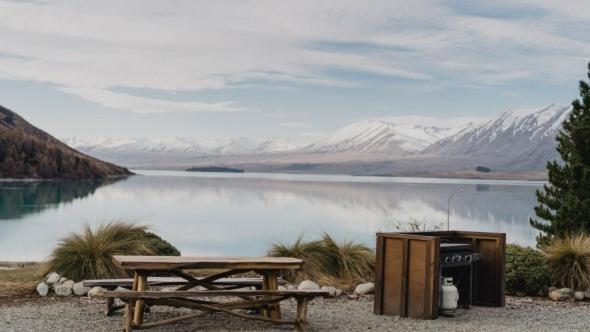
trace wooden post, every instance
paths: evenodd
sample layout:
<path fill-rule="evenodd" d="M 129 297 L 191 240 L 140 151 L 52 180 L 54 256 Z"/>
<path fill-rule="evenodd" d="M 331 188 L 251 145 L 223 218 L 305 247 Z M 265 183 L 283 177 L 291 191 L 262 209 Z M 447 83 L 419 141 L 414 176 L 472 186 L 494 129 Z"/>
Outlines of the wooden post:
<path fill-rule="evenodd" d="M 113 312 L 114 302 L 114 298 L 107 298 L 106 306 L 104 314 L 106 315 L 104 316 L 111 316 Z"/>
<path fill-rule="evenodd" d="M 296 327 L 298 331 L 305 331 L 307 323 L 306 314 L 307 316 L 307 309 L 308 301 L 309 301 L 307 297 L 298 297 L 296 298 L 297 302 L 296 323 Z"/>
<path fill-rule="evenodd" d="M 270 270 L 262 272 L 263 276 L 263 282 L 262 284 L 263 290 L 278 290 L 278 271 L 274 270 Z M 281 319 L 281 314 L 280 305 L 281 304 L 278 303 L 269 305 L 268 310 L 262 310 L 265 317 L 273 319 Z"/>
<path fill-rule="evenodd" d="M 132 323 L 133 317 L 131 305 L 131 301 L 129 301 L 129 302 L 125 304 L 124 324 L 124 331 L 127 332 L 131 332 L 133 329 Z"/>
<path fill-rule="evenodd" d="M 135 303 L 133 324 L 137 326 L 141 325 L 143 321 L 144 305 L 144 300 L 137 300 Z M 145 291 L 147 287 L 147 276 L 144 271 L 136 271 L 137 281 L 137 291 Z"/>

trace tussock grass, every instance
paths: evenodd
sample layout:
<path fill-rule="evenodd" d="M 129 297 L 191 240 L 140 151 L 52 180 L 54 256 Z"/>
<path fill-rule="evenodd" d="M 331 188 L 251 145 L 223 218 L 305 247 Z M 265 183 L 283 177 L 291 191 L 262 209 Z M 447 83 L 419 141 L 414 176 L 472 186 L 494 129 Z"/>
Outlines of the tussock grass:
<path fill-rule="evenodd" d="M 562 238 L 556 238 L 547 245 L 542 248 L 542 250 L 546 259 L 550 273 L 555 283 L 560 286 L 570 288 L 574 290 L 586 290 L 590 285 L 590 235 L 584 234 L 567 235 Z"/>
<path fill-rule="evenodd" d="M 347 287 L 359 281 L 372 280 L 375 262 L 375 256 L 372 249 L 362 244 L 355 243 L 352 241 L 338 242 L 325 232 L 320 240 L 304 241 L 302 234 L 293 242 L 288 244 L 278 243 L 273 244 L 268 252 L 269 256 L 280 257 L 292 257 L 302 259 L 304 263 L 301 270 L 288 272 L 282 276 L 288 280 L 295 281 L 305 279 L 311 279 L 325 285 L 343 286 Z"/>
<path fill-rule="evenodd" d="M 53 251 L 51 256 L 44 269 L 44 273 L 55 271 L 68 278 L 77 281 L 88 279 L 127 277 L 126 271 L 112 263 L 112 255 L 149 255 L 153 253 L 144 239 L 137 236 L 137 232 L 145 232 L 147 227 L 127 222 L 110 222 L 102 225 L 93 230 L 90 226 L 86 225 L 81 233 L 72 233 L 64 237 Z"/>

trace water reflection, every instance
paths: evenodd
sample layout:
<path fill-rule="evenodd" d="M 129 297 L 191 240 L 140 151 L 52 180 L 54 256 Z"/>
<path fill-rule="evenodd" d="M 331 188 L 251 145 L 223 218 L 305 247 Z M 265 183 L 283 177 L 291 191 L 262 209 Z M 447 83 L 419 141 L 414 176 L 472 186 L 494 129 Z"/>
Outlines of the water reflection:
<path fill-rule="evenodd" d="M 35 213 L 39 213 L 48 208 L 57 208 L 59 204 L 65 204 L 73 201 L 76 199 L 83 199 L 94 193 L 97 188 L 104 185 L 113 183 L 120 180 L 111 180 L 66 181 L 28 181 L 0 182 L 0 220 L 12 220 L 19 219 L 28 214 Z"/>
<path fill-rule="evenodd" d="M 478 184 L 474 182 L 446 183 L 394 183 L 389 178 L 377 183 L 374 178 L 367 182 L 354 179 L 342 182 L 328 177 L 323 181 L 287 176 L 249 177 L 245 175 L 199 175 L 175 172 L 150 172 L 112 185 L 97 187 L 67 204 L 24 217 L 17 222 L 0 225 L 0 259 L 44 258 L 59 238 L 69 231 L 79 229 L 84 222 L 92 224 L 111 219 L 135 219 L 150 226 L 186 254 L 199 255 L 261 255 L 271 242 L 293 239 L 302 232 L 311 238 L 326 230 L 339 238 L 354 239 L 374 246 L 374 232 L 394 230 L 397 225 L 416 220 L 430 227 L 446 223 L 448 196 L 462 187 L 466 191 L 453 197 L 451 209 L 451 228 L 458 229 L 507 232 L 508 241 L 533 245 L 536 232 L 527 222 L 533 212 L 536 185 Z M 13 211 L 26 205 L 27 200 L 14 201 Z"/>

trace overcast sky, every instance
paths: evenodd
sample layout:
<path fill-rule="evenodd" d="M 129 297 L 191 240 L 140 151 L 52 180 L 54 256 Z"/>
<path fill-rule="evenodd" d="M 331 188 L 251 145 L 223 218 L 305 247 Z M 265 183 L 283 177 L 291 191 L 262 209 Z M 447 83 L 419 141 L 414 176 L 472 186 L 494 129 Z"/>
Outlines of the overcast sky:
<path fill-rule="evenodd" d="M 544 0 L 497 1 L 346 1 L 161 1 L 131 0 L 71 1 L 0 1 L 0 104 L 19 113 L 36 125 L 60 138 L 74 136 L 89 138 L 102 136 L 163 138 L 177 136 L 221 138 L 242 136 L 254 138 L 284 136 L 296 141 L 308 141 L 357 120 L 404 115 L 422 115 L 438 117 L 487 117 L 511 107 L 534 107 L 552 103 L 566 105 L 577 96 L 577 81 L 584 78 L 590 53 L 590 1 Z"/>

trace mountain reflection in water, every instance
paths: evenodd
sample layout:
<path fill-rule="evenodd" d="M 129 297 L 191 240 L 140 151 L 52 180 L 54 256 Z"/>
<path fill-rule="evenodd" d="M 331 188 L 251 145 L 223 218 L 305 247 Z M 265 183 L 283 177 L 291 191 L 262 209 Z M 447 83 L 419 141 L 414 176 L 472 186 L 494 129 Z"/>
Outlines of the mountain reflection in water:
<path fill-rule="evenodd" d="M 448 196 L 462 187 L 465 191 L 453 197 L 451 205 L 451 229 L 507 232 L 508 241 L 534 246 L 536 232 L 528 223 L 535 204 L 534 190 L 540 187 L 538 183 L 511 183 L 491 181 L 440 181 L 424 179 L 398 181 L 390 178 L 360 178 L 336 176 L 317 176 L 189 173 L 183 172 L 146 171 L 141 175 L 107 185 L 78 184 L 68 188 L 38 183 L 22 183 L 17 190 L 7 185 L 0 185 L 0 234 L 0 260 L 44 259 L 62 235 L 81 228 L 84 223 L 94 224 L 113 219 L 129 219 L 145 224 L 174 244 L 186 255 L 262 255 L 272 242 L 292 240 L 303 232 L 307 238 L 317 237 L 325 230 L 340 239 L 352 239 L 374 246 L 375 231 L 395 231 L 412 219 L 429 227 L 446 226 Z M 22 191 L 17 194 L 10 191 Z M 42 208 L 48 205 L 54 208 Z"/>

